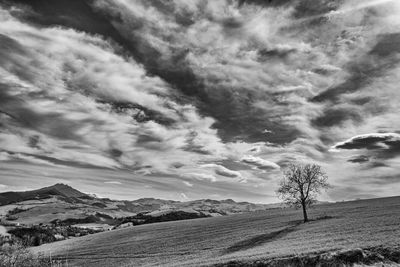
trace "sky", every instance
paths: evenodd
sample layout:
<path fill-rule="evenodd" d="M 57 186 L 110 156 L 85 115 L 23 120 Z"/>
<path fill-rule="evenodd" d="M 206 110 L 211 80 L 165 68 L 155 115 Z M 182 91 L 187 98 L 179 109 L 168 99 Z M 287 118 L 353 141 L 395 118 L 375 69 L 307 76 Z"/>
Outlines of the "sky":
<path fill-rule="evenodd" d="M 336 201 L 398 195 L 400 188 L 400 0 L 158 0 L 0 0 L 0 191 L 27 190 L 62 182 L 82 191 L 116 199 L 133 199 L 151 197 L 185 201 L 203 198 L 224 199 L 262 203 L 278 202 L 275 192 L 286 167 L 292 163 L 313 163 L 321 165 L 327 174 L 332 188 L 321 195 L 321 200 Z"/>

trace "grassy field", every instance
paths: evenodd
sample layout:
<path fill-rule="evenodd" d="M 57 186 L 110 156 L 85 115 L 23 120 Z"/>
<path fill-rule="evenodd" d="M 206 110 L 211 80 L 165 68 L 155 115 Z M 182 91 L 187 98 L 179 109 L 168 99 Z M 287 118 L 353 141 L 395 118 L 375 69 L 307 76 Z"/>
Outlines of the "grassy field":
<path fill-rule="evenodd" d="M 400 245 L 400 197 L 377 199 L 319 205 L 310 210 L 310 218 L 314 220 L 306 224 L 301 224 L 301 210 L 279 209 L 230 216 L 153 224 L 117 230 L 49 244 L 34 248 L 35 252 L 42 252 L 68 258 L 69 266 L 192 266 L 211 265 L 235 260 L 248 261 L 338 250 L 342 249 L 367 248 L 380 246 L 389 247 L 396 247 Z"/>

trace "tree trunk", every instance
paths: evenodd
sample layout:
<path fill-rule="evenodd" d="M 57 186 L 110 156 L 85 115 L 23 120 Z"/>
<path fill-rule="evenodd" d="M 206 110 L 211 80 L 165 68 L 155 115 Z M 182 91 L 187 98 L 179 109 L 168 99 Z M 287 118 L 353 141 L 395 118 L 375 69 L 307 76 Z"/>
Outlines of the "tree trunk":
<path fill-rule="evenodd" d="M 306 205 L 305 201 L 302 201 L 302 207 L 303 211 L 304 223 L 308 222 L 308 218 L 307 214 Z"/>

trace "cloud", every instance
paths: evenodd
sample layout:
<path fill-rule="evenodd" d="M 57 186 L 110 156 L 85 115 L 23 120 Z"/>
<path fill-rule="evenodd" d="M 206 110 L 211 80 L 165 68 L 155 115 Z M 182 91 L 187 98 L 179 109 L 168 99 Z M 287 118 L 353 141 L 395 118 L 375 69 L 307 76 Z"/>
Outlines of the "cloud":
<path fill-rule="evenodd" d="M 5 161 L 10 159 L 9 154 L 5 152 L 0 152 L 0 161 Z"/>
<path fill-rule="evenodd" d="M 122 185 L 122 183 L 117 181 L 106 181 L 103 183 L 107 184 Z"/>
<path fill-rule="evenodd" d="M 204 180 L 212 182 L 216 182 L 217 180 L 218 179 L 214 176 L 210 174 L 200 173 L 185 173 L 181 176 L 188 178 L 198 180 Z"/>
<path fill-rule="evenodd" d="M 112 168 L 143 168 L 149 166 L 156 170 L 166 171 L 173 162 L 178 161 L 191 165 L 201 160 L 221 157 L 225 149 L 215 129 L 210 128 L 214 122 L 213 118 L 201 116 L 193 105 L 176 101 L 176 95 L 170 85 L 157 76 L 148 75 L 142 65 L 129 56 L 121 52 L 118 46 L 99 37 L 70 29 L 52 27 L 46 28 L 33 27 L 19 20 L 2 8 L 0 15 L 1 24 L 0 29 L 2 44 L 1 51 L 3 60 L 0 66 L 0 75 L 3 82 L 1 96 L 1 122 L 7 129 L 7 141 L 4 133 L 0 140 L 2 148 L 10 151 L 50 157 L 62 162 L 74 162 Z M 192 153 L 196 147 L 208 152 L 202 155 Z M 34 137 L 38 138 L 32 148 L 32 141 Z"/>
<path fill-rule="evenodd" d="M 364 163 L 369 161 L 370 160 L 368 156 L 360 155 L 361 156 L 356 156 L 351 158 L 351 159 L 348 160 L 348 162 L 357 163 Z"/>
<path fill-rule="evenodd" d="M 181 200 L 182 199 L 185 201 L 189 200 L 189 199 L 185 193 L 180 193 Z"/>
<path fill-rule="evenodd" d="M 398 175 L 397 169 L 400 153 L 400 135 L 396 133 L 369 133 L 371 134 L 366 134 L 355 136 L 345 141 L 338 143 L 332 147 L 330 151 L 346 155 L 346 157 L 354 151 L 364 154 L 362 155 L 350 156 L 352 157 L 346 161 L 353 163 L 360 163 L 360 170 L 366 170 L 366 174 L 359 173 L 358 175 L 372 175 L 371 172 L 375 169 L 379 169 L 381 173 L 375 173 L 376 177 Z"/>
<path fill-rule="evenodd" d="M 204 168 L 209 168 L 214 169 L 215 173 L 215 174 L 227 177 L 234 178 L 240 178 L 242 177 L 240 173 L 241 172 L 231 170 L 223 166 L 216 164 L 205 164 L 200 166 Z"/>
<path fill-rule="evenodd" d="M 378 151 L 381 156 L 389 157 L 393 157 L 399 155 L 400 155 L 400 134 L 394 133 L 369 133 L 371 134 L 366 134 L 355 136 L 345 141 L 338 143 L 331 148 L 335 150 L 339 149 L 354 150 L 364 149 L 372 151 Z"/>
<path fill-rule="evenodd" d="M 273 162 L 263 159 L 262 158 L 249 155 L 248 156 L 244 156 L 241 160 L 243 162 L 254 166 L 258 168 L 258 169 L 269 170 L 279 170 L 280 168 L 280 166 Z"/>
<path fill-rule="evenodd" d="M 313 120 L 312 121 L 313 124 L 318 127 L 330 127 L 334 126 L 341 125 L 349 120 L 357 122 L 362 122 L 363 118 L 361 114 L 360 115 L 358 110 L 351 107 L 346 108 L 342 107 L 344 108 L 329 108 L 324 111 L 324 114 Z"/>
<path fill-rule="evenodd" d="M 306 62 L 310 53 L 314 54 L 310 43 L 290 37 L 294 34 L 283 29 L 292 28 L 292 9 L 263 9 L 254 4 L 238 5 L 234 2 L 222 1 L 217 4 L 195 1 L 190 6 L 178 1 L 148 9 L 143 1 L 132 3 L 124 1 L 118 3 L 104 0 L 95 2 L 95 7 L 118 18 L 114 22 L 119 32 L 139 45 L 135 53 L 142 57 L 147 53 L 163 56 L 145 61 L 144 65 L 175 86 L 183 94 L 197 99 L 199 111 L 213 117 L 216 121 L 214 125 L 223 141 L 244 140 L 248 142 L 265 141 L 264 129 L 274 129 L 267 137 L 271 142 L 284 143 L 293 141 L 301 129 L 297 129 L 296 124 L 291 122 L 290 114 L 296 114 L 293 110 L 285 108 L 288 93 L 292 101 L 300 102 L 291 95 L 308 94 L 314 85 L 304 82 L 304 75 L 309 76 L 309 80 L 318 79 L 316 86 L 321 87 L 326 78 L 322 79 L 308 71 L 300 73 L 297 66 Z M 324 60 L 320 55 L 321 51 L 317 51 L 313 60 Z M 286 88 L 299 88 L 297 92 L 284 89 Z M 305 68 L 315 68 L 310 64 Z M 266 106 L 275 106 L 269 110 Z M 288 112 L 288 116 L 280 115 Z"/>
<path fill-rule="evenodd" d="M 187 181 L 182 181 L 182 183 L 189 187 L 193 187 L 193 184 Z"/>
<path fill-rule="evenodd" d="M 356 1 L 352 1 L 348 3 L 345 3 L 342 7 L 335 11 L 332 11 L 327 14 L 327 16 L 338 15 L 346 14 L 347 13 L 365 9 L 379 5 L 396 2 L 393 0 L 378 0 L 362 1 L 358 0 Z"/>
<path fill-rule="evenodd" d="M 351 182 L 366 183 L 357 194 L 362 195 L 372 188 L 369 178 L 361 180 L 369 171 L 377 176 L 395 176 L 398 163 L 397 136 L 375 141 L 372 136 L 353 140 L 334 149 L 341 153 L 329 153 L 330 148 L 351 136 L 357 137 L 361 133 L 396 133 L 400 130 L 398 82 L 400 71 L 399 48 L 400 4 L 396 1 L 285 1 L 231 0 L 211 1 L 168 1 L 161 3 L 143 0 L 131 1 L 94 0 L 86 4 L 78 3 L 71 5 L 54 0 L 45 5 L 23 0 L 24 5 L 15 5 L 11 0 L 0 4 L 0 157 L 5 164 L 30 164 L 50 168 L 91 170 L 93 178 L 107 170 L 122 173 L 136 182 L 149 185 L 143 190 L 167 197 L 176 197 L 189 186 L 181 181 L 197 180 L 191 196 L 203 196 L 211 191 L 218 195 L 237 194 L 252 198 L 252 189 L 260 199 L 273 195 L 273 185 L 280 176 L 279 169 L 294 161 L 315 162 L 326 168 L 332 180 L 346 189 L 354 186 Z M 381 184 L 379 189 L 393 192 Z M 101 181 L 117 181 L 108 178 Z M 13 171 L 3 170 L 8 175 Z"/>

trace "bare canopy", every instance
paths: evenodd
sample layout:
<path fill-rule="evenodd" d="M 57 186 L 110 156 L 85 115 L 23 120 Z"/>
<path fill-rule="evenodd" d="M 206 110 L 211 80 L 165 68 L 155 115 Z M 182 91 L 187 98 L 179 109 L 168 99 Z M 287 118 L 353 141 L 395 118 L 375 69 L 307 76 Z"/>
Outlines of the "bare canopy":
<path fill-rule="evenodd" d="M 303 210 L 304 222 L 308 222 L 307 208 L 315 202 L 317 196 L 322 189 L 326 189 L 330 187 L 327 181 L 328 178 L 319 165 L 313 164 L 308 164 L 304 165 L 298 164 L 290 164 L 284 173 L 284 176 L 280 183 L 279 189 L 277 191 L 278 196 L 286 203 L 290 205 L 298 208 L 302 207 Z"/>

